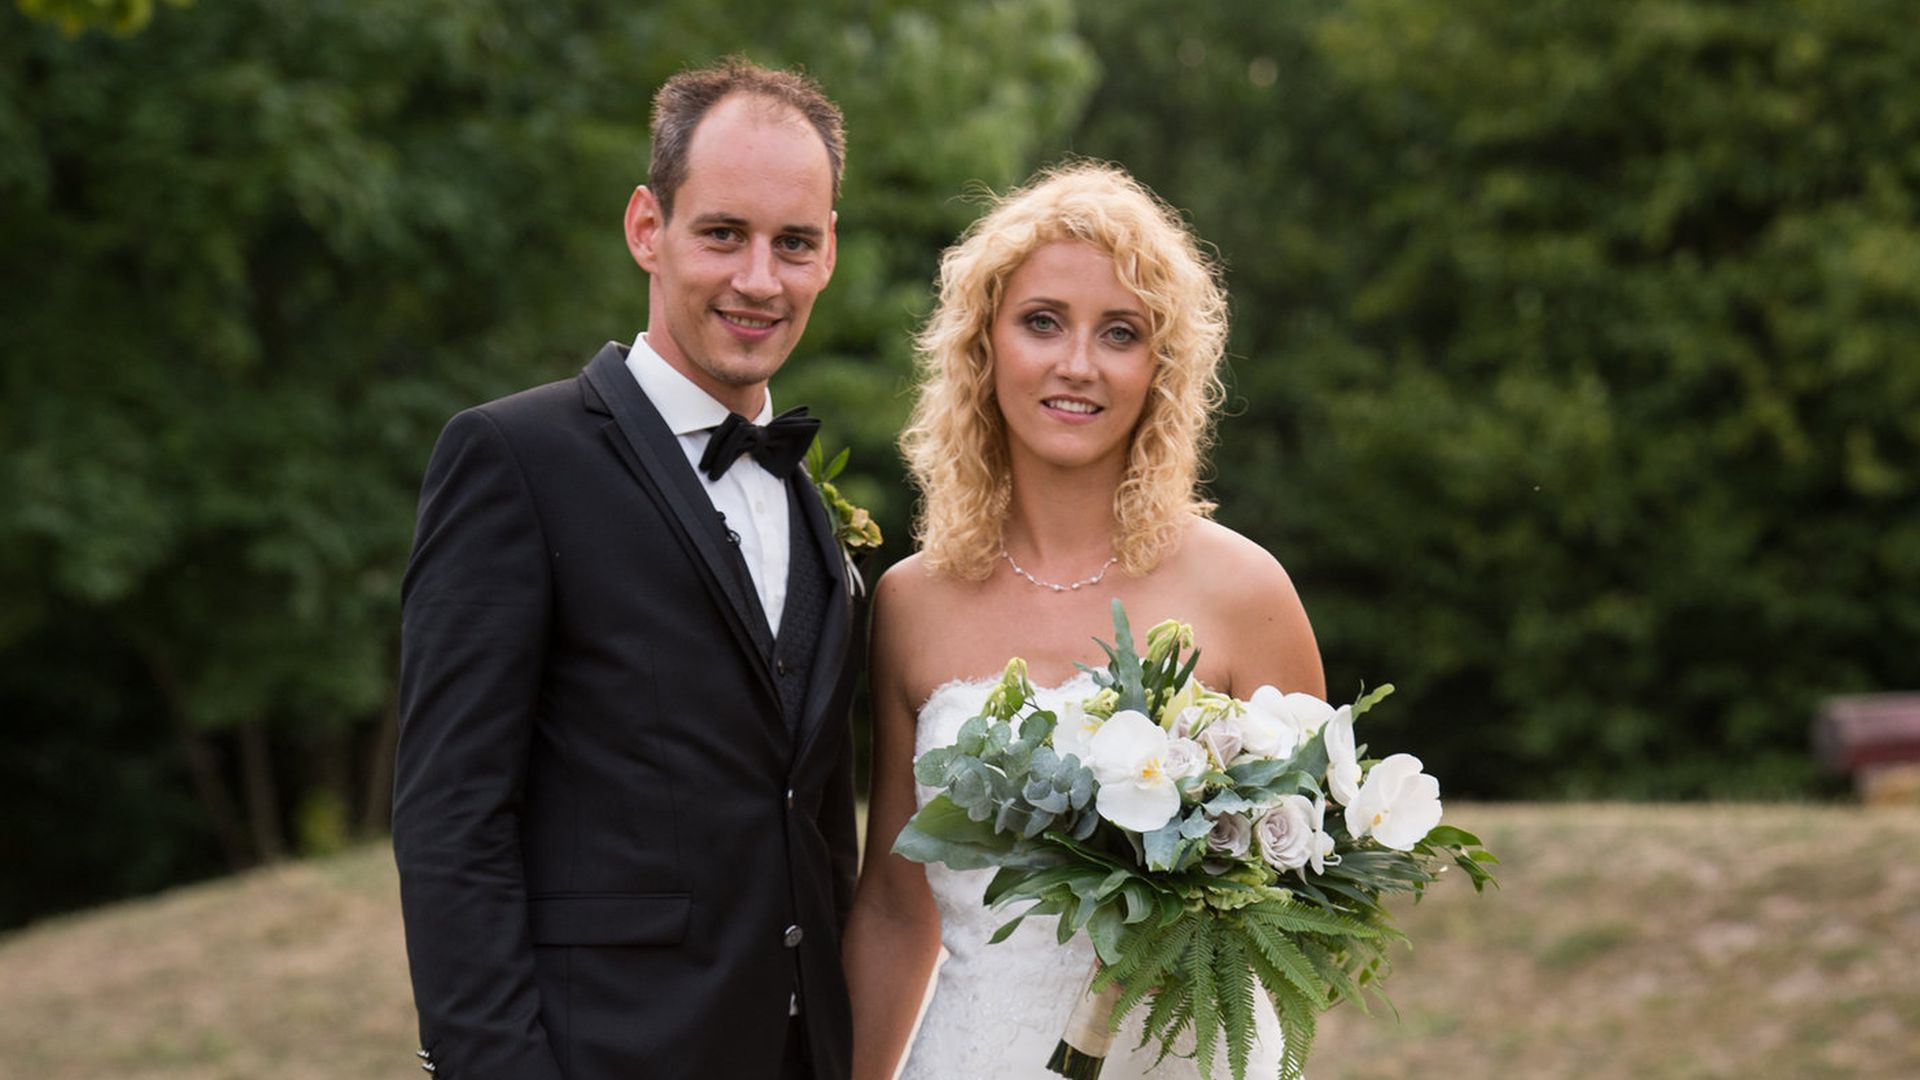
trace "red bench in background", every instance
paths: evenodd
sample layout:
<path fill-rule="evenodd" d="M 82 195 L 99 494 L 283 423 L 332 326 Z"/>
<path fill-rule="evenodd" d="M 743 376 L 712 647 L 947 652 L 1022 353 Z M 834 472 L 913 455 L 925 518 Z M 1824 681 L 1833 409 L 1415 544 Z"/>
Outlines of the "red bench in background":
<path fill-rule="evenodd" d="M 1814 743 L 1821 760 L 1831 768 L 1851 775 L 1860 798 L 1867 803 L 1920 802 L 1920 693 L 1878 693 L 1829 698 L 1814 725 Z"/>

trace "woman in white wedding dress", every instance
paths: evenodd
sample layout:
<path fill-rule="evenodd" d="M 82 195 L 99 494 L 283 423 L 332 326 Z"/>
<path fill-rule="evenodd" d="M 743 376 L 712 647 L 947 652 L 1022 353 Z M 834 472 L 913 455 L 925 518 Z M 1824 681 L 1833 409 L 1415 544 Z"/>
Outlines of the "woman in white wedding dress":
<path fill-rule="evenodd" d="M 1307 616 L 1283 568 L 1260 546 L 1211 521 L 1197 481 L 1222 388 L 1218 372 L 1226 337 L 1226 300 L 1215 271 L 1178 215 L 1116 166 L 1078 162 L 1049 171 L 999 201 L 942 259 L 937 307 L 920 337 L 921 387 L 902 446 L 922 499 L 916 531 L 921 550 L 889 570 L 875 588 L 871 675 L 875 716 L 873 776 L 865 860 L 844 944 L 855 1015 L 855 1080 L 971 1080 L 1040 1076 L 1094 962 L 1084 934 L 1060 947 L 1052 918 L 1027 920 L 1007 942 L 986 944 L 1004 917 L 981 904 L 989 871 L 960 872 L 908 862 L 889 851 L 903 823 L 931 795 L 913 784 L 912 758 L 953 740 L 961 722 L 978 711 L 1009 656 L 1023 657 L 1048 704 L 1092 690 L 1076 664 L 1104 662 L 1094 638 L 1111 638 L 1110 603 L 1117 596 L 1141 629 L 1173 616 L 1192 624 L 1202 650 L 1196 676 L 1209 687 L 1244 697 L 1263 684 L 1325 696 L 1321 664 Z M 1119 1033 L 1101 1079 L 1197 1076 L 1193 1062 L 1174 1057 L 1149 1072 L 1156 1048 L 1134 1050 L 1143 1009 Z M 1249 1076 L 1277 1074 L 1279 1030 L 1266 1007 Z M 918 1033 L 908 1040 L 942 945 L 948 950 Z"/>

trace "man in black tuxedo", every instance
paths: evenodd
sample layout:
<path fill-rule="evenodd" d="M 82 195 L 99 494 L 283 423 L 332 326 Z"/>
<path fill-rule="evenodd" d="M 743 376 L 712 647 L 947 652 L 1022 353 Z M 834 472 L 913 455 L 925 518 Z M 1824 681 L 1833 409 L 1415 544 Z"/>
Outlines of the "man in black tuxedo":
<path fill-rule="evenodd" d="M 649 279 L 648 326 L 630 348 L 609 342 L 578 376 L 464 411 L 447 424 L 428 465 L 403 597 L 402 718 L 394 809 L 394 840 L 425 1069 L 450 1080 L 632 1080 L 639 1077 L 836 1079 L 849 1073 L 851 1026 L 838 944 L 856 863 L 848 713 L 856 632 L 848 578 L 829 518 L 798 460 L 818 421 L 772 414 L 768 383 L 796 343 L 835 263 L 834 209 L 844 149 L 840 112 L 806 78 L 734 61 L 674 77 L 656 96 L 649 186 L 636 190 L 625 217 L 627 244 Z"/>

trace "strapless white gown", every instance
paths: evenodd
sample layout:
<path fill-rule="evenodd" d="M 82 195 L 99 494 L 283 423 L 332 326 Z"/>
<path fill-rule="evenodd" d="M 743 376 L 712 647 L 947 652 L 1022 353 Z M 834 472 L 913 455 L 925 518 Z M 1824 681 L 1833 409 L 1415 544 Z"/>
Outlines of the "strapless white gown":
<path fill-rule="evenodd" d="M 1083 932 L 1064 946 L 1058 945 L 1054 917 L 1026 919 L 1008 940 L 989 946 L 988 939 L 1010 915 L 989 910 L 982 901 L 992 870 L 958 871 L 932 863 L 925 870 L 940 913 L 942 941 L 949 955 L 936 974 L 931 1001 L 899 1076 L 904 1080 L 976 1080 L 1055 1077 L 1045 1067 L 1094 963 L 1095 951 Z M 919 711 L 915 755 L 953 743 L 962 723 L 979 712 L 997 677 L 948 683 L 935 691 Z M 1146 1008 L 1136 1008 L 1116 1036 L 1100 1080 L 1198 1078 L 1193 1060 L 1169 1056 L 1158 1068 L 1150 1068 L 1159 1048 L 1153 1043 L 1136 1051 Z M 1247 1068 L 1247 1078 L 1278 1076 L 1281 1035 L 1269 1003 L 1259 1000 L 1260 1034 Z M 1092 679 L 1085 673 L 1059 687 L 1038 691 L 1043 707 L 1093 693 Z M 1215 1078 L 1229 1077 L 1223 1049 L 1215 1055 Z M 919 786 L 916 801 L 922 807 L 938 792 Z"/>

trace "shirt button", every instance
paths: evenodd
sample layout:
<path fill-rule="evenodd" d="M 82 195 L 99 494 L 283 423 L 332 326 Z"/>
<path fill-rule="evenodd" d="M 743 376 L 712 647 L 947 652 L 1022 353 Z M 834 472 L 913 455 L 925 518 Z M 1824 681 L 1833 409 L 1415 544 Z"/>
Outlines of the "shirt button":
<path fill-rule="evenodd" d="M 783 936 L 783 944 L 789 948 L 795 948 L 801 943 L 804 937 L 804 931 L 797 925 L 792 925 L 787 928 Z"/>

